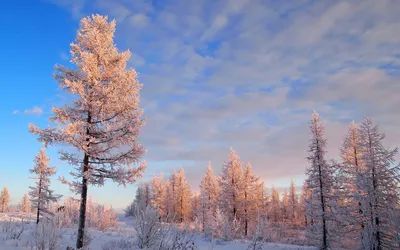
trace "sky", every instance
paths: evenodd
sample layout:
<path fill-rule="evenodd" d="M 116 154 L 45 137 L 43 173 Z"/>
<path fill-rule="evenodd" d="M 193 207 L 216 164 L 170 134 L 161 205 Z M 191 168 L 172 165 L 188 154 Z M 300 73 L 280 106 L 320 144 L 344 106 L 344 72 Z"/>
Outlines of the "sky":
<path fill-rule="evenodd" d="M 339 149 L 351 121 L 359 122 L 366 116 L 371 116 L 386 134 L 385 145 L 390 148 L 399 145 L 400 105 L 400 4 L 395 0 L 310 1 L 238 0 L 199 0 L 195 1 L 177 0 L 70 0 L 20 1 L 16 0 L 3 2 L 0 11 L 0 187 L 8 186 L 14 203 L 18 203 L 31 183 L 29 171 L 41 145 L 27 130 L 29 122 L 45 127 L 49 125 L 48 117 L 52 115 L 51 108 L 68 102 L 69 97 L 61 91 L 52 76 L 55 64 L 70 65 L 69 45 L 75 38 L 80 18 L 96 13 L 108 16 L 118 22 L 114 41 L 121 52 L 130 48 L 132 55 L 129 65 L 137 70 L 142 85 L 141 104 L 148 121 L 141 134 L 140 141 L 148 151 L 143 158 L 149 163 L 143 181 L 163 171 L 165 177 L 174 170 L 183 167 L 193 189 L 197 190 L 209 160 L 217 175 L 232 146 L 244 162 L 250 161 L 254 170 L 265 182 L 267 186 L 286 187 L 292 178 L 299 187 L 303 183 L 307 166 L 308 122 L 314 109 L 319 112 L 326 125 L 328 158 L 339 159 Z M 111 204 L 116 208 L 124 208 L 133 198 L 136 185 L 120 187 L 108 181 L 104 187 L 89 187 L 89 193 L 99 202 Z M 56 152 L 61 148 L 53 147 L 48 150 L 52 165 L 57 166 L 57 175 L 53 179 L 52 186 L 59 194 L 70 195 L 68 188 L 58 181 L 57 176 L 67 176 L 71 169 L 68 164 L 59 160 Z"/>

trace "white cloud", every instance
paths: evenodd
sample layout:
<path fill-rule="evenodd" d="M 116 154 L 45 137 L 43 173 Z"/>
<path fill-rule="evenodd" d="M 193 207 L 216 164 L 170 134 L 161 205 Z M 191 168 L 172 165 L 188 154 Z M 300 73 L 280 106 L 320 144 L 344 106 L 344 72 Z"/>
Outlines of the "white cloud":
<path fill-rule="evenodd" d="M 218 15 L 213 22 L 210 28 L 207 29 L 201 37 L 200 40 L 204 41 L 209 39 L 213 37 L 216 33 L 223 29 L 228 23 L 228 19 L 227 16 L 223 15 Z"/>
<path fill-rule="evenodd" d="M 19 110 L 15 110 L 11 113 L 14 115 L 18 114 L 19 112 Z"/>
<path fill-rule="evenodd" d="M 24 110 L 24 114 L 33 115 L 40 115 L 44 112 L 43 111 L 40 107 L 34 106 L 32 109 Z"/>
<path fill-rule="evenodd" d="M 72 17 L 77 20 L 83 17 L 85 14 L 84 15 L 85 0 L 44 0 L 46 1 L 57 5 L 63 8 L 64 8 L 71 13 Z"/>
<path fill-rule="evenodd" d="M 67 53 L 63 52 L 60 53 L 60 58 L 65 61 L 68 61 L 69 59 L 69 57 Z"/>
<path fill-rule="evenodd" d="M 135 14 L 129 17 L 129 23 L 134 27 L 144 27 L 148 24 L 149 20 L 149 19 L 145 14 L 139 13 L 137 14 Z"/>

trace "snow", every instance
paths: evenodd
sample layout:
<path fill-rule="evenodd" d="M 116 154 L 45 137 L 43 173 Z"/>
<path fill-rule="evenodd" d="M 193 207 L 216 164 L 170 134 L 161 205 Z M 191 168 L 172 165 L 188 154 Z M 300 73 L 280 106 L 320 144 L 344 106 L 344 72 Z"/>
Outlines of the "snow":
<path fill-rule="evenodd" d="M 34 214 L 26 213 L 0 213 L 0 250 L 19 250 L 34 249 L 34 238 L 32 234 L 35 227 Z M 134 235 L 135 232 L 133 228 L 131 219 L 120 216 L 119 219 L 119 227 L 102 232 L 92 229 L 89 230 L 92 240 L 89 249 L 92 250 L 101 250 L 103 245 L 107 242 Z M 65 229 L 61 229 L 61 234 L 58 249 L 65 250 L 67 246 L 75 246 L 77 228 L 67 228 Z M 219 241 L 215 241 L 213 249 L 222 250 L 237 250 L 246 249 L 250 242 L 245 240 L 237 240 L 228 242 Z M 270 243 L 266 243 L 263 247 L 263 250 L 278 249 L 276 250 L 305 249 L 315 249 L 317 248 L 292 245 Z M 211 241 L 200 234 L 198 234 L 195 239 L 199 250 L 207 250 L 212 249 L 212 245 Z M 9 236 L 13 234 L 5 231 L 10 231 L 10 227 L 16 228 L 22 224 L 24 229 L 19 239 L 11 239 Z"/>

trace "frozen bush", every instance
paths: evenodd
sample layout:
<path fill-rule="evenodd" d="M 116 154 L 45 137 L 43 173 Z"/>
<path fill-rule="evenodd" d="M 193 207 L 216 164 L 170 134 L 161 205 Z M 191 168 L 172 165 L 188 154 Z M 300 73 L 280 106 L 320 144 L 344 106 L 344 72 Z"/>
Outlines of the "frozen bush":
<path fill-rule="evenodd" d="M 9 220 L 3 222 L 2 225 L 2 231 L 6 233 L 6 239 L 8 239 L 19 240 L 22 234 L 25 230 L 25 224 L 23 220 L 19 221 L 13 221 L 10 217 Z"/>
<path fill-rule="evenodd" d="M 160 243 L 163 237 L 164 231 L 162 228 L 162 224 L 159 221 L 159 217 L 157 211 L 149 206 L 148 206 L 143 210 L 135 209 L 134 219 L 133 226 L 136 231 L 136 240 L 137 246 L 141 249 L 152 248 Z"/>
<path fill-rule="evenodd" d="M 248 250 L 262 250 L 263 243 L 263 239 L 264 241 L 262 234 L 263 234 L 263 230 L 264 224 L 263 226 L 263 221 L 260 215 L 260 212 L 258 212 L 257 224 L 256 231 L 253 237 L 252 241 L 249 245 L 247 249 Z"/>
<path fill-rule="evenodd" d="M 149 206 L 145 208 L 143 209 L 134 209 L 135 213 L 133 219 L 133 226 L 136 231 L 135 238 L 135 245 L 140 249 L 176 250 L 182 250 L 197 249 L 194 239 L 196 231 L 191 228 L 189 223 L 180 228 L 171 224 L 168 224 L 159 222 L 159 216 L 157 210 Z M 130 244 L 128 240 L 119 242 L 124 246 Z"/>
<path fill-rule="evenodd" d="M 54 220 L 42 220 L 37 224 L 35 229 L 32 233 L 34 239 L 35 245 L 37 250 L 54 250 L 59 249 L 59 244 L 60 232 Z"/>
<path fill-rule="evenodd" d="M 197 249 L 197 246 L 195 242 L 195 230 L 191 229 L 189 224 L 186 224 L 183 228 L 179 228 L 175 227 L 171 230 L 170 235 L 170 239 L 168 240 L 166 245 L 164 249 L 167 250 L 192 250 Z"/>

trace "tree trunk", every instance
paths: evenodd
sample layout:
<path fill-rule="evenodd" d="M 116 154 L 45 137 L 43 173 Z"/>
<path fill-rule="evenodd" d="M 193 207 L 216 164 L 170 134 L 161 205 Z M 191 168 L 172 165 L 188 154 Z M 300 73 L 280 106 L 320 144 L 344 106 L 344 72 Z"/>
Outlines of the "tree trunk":
<path fill-rule="evenodd" d="M 236 216 L 236 203 L 235 190 L 233 190 L 233 218 L 237 217 Z M 234 187 L 235 183 L 233 176 L 232 177 L 232 187 Z"/>
<path fill-rule="evenodd" d="M 317 157 L 318 161 L 319 180 L 320 192 L 320 196 L 322 212 L 322 217 L 323 241 L 323 245 L 321 249 L 328 249 L 327 242 L 327 231 L 326 227 L 325 202 L 323 191 L 322 172 L 321 166 L 320 163 L 320 157 L 318 153 Z M 320 152 L 318 138 L 316 142 L 317 146 L 317 152 Z"/>
<path fill-rule="evenodd" d="M 88 165 L 89 158 L 87 154 L 85 152 L 84 161 L 84 171 L 82 179 L 82 183 L 81 202 L 80 207 L 79 224 L 77 241 L 76 245 L 77 249 L 81 249 L 83 246 L 84 235 L 85 225 L 86 211 L 87 191 L 88 190 L 86 173 L 89 170 Z"/>
<path fill-rule="evenodd" d="M 88 153 L 85 152 L 84 157 L 83 164 L 84 170 L 83 168 L 82 182 L 81 201 L 80 206 L 79 225 L 78 232 L 77 241 L 76 245 L 77 249 L 81 249 L 83 247 L 84 241 L 85 220 L 86 218 L 86 209 L 87 195 L 88 185 L 87 181 L 88 181 L 87 175 L 89 170 L 89 157 Z M 89 140 L 89 132 L 90 134 L 89 126 L 91 123 L 91 116 L 90 112 L 88 112 L 86 134 L 87 138 L 86 140 L 88 144 L 87 147 L 89 148 L 90 143 Z"/>
<path fill-rule="evenodd" d="M 307 219 L 307 215 L 308 214 L 304 213 L 304 222 L 306 227 L 308 224 Z"/>
<path fill-rule="evenodd" d="M 205 217 L 206 219 L 205 215 L 204 202 L 203 200 L 202 205 L 202 210 L 203 224 L 202 230 L 204 233 L 205 229 L 205 223 L 206 225 L 205 221 Z"/>
<path fill-rule="evenodd" d="M 378 245 L 377 246 L 377 250 L 381 250 L 382 249 L 380 231 L 380 222 L 378 212 L 378 203 L 377 199 L 376 194 L 377 185 L 375 175 L 376 177 L 375 171 L 375 167 L 374 165 L 372 169 L 373 177 L 373 187 L 374 205 L 374 210 L 373 208 L 374 213 L 376 230 L 376 240 Z"/>
<path fill-rule="evenodd" d="M 247 238 L 248 232 L 248 225 L 247 210 L 247 192 L 245 192 L 245 200 L 246 202 L 244 211 L 245 213 L 245 235 Z"/>
<path fill-rule="evenodd" d="M 364 240 L 364 236 L 363 232 L 365 227 L 364 222 L 364 213 L 362 209 L 362 205 L 360 200 L 358 201 L 359 213 L 361 221 L 360 225 L 361 229 L 361 234 L 360 236 L 362 244 L 363 244 Z M 352 148 L 354 149 L 353 151 L 355 159 L 355 163 L 357 176 L 358 178 L 358 174 L 360 173 L 360 168 L 358 162 L 357 151 L 356 147 Z M 361 196 L 361 194 L 357 185 L 358 191 L 357 189 L 359 196 Z"/>
<path fill-rule="evenodd" d="M 294 225 L 295 221 L 295 198 L 293 193 L 292 196 L 292 212 L 291 210 L 292 214 L 291 218 L 292 220 L 292 225 Z"/>
<path fill-rule="evenodd" d="M 36 223 L 38 224 L 39 223 L 40 209 L 40 204 L 41 194 L 41 190 L 42 184 L 41 186 L 42 181 L 42 177 L 40 177 L 38 191 L 38 202 L 37 207 L 38 205 L 37 212 L 37 219 Z"/>
<path fill-rule="evenodd" d="M 373 194 L 373 200 L 374 198 L 373 210 L 372 210 L 375 221 L 375 230 L 374 228 L 375 234 L 375 238 L 377 245 L 376 250 L 381 250 L 382 248 L 381 242 L 380 229 L 379 230 L 380 225 L 379 216 L 377 212 L 378 208 L 378 203 L 376 193 L 377 187 L 376 174 L 375 163 L 373 160 L 372 165 L 372 174 Z M 370 134 L 369 135 L 369 150 L 370 156 L 374 155 L 372 151 L 372 140 Z"/>
<path fill-rule="evenodd" d="M 322 249 L 326 249 L 328 248 L 327 243 L 327 231 L 326 227 L 325 210 L 325 201 L 323 193 L 322 175 L 321 166 L 319 166 L 319 181 L 321 193 L 320 194 L 321 203 L 322 213 L 322 218 L 323 236 L 323 244 Z"/>

